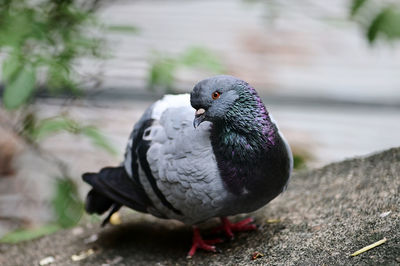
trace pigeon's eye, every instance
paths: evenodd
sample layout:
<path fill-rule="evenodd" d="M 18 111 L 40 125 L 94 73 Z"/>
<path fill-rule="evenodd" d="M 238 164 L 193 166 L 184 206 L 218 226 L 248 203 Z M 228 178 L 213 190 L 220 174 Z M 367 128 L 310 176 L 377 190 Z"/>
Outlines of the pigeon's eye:
<path fill-rule="evenodd" d="M 219 93 L 221 92 L 216 91 L 212 93 L 212 99 L 215 100 L 219 98 L 221 94 Z"/>

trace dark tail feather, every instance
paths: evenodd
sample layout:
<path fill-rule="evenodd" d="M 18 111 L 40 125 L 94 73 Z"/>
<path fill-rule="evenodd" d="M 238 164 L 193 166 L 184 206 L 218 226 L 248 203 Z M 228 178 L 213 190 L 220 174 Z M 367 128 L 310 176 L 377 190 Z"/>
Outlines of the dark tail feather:
<path fill-rule="evenodd" d="M 103 228 L 110 220 L 111 216 L 121 208 L 121 205 L 114 202 L 110 199 L 108 197 L 104 196 L 93 189 L 91 190 L 90 190 L 86 198 L 85 206 L 85 210 L 90 214 L 91 214 L 95 213 L 100 215 L 104 213 L 112 207 L 112 208 L 107 216 L 103 221 L 101 225 Z"/>
<path fill-rule="evenodd" d="M 114 202 L 114 201 L 93 189 L 91 189 L 87 195 L 85 203 L 85 209 L 89 214 L 93 214 L 95 213 L 100 215 L 104 213 L 110 209 L 112 206 L 112 208 L 107 216 L 100 225 L 103 227 L 110 221 L 111 216 L 121 208 L 121 205 Z M 96 178 L 97 173 L 85 173 L 82 177 L 85 181 L 88 180 L 92 180 L 90 179 Z"/>
<path fill-rule="evenodd" d="M 101 169 L 99 173 L 85 173 L 82 177 L 84 181 L 92 186 L 93 188 L 88 194 L 86 199 L 85 208 L 88 213 L 93 213 L 102 214 L 111 208 L 110 212 L 107 218 L 104 220 L 103 225 L 107 223 L 114 212 L 118 211 L 121 206 L 124 205 L 140 212 L 147 212 L 147 208 L 151 203 L 144 191 L 143 188 L 133 181 L 127 174 L 124 167 L 108 167 Z"/>
<path fill-rule="evenodd" d="M 90 214 L 96 213 L 101 215 L 109 209 L 110 209 L 112 204 L 114 203 L 112 200 L 105 196 L 99 193 L 95 190 L 91 189 L 88 194 L 86 198 L 85 206 L 85 210 Z"/>

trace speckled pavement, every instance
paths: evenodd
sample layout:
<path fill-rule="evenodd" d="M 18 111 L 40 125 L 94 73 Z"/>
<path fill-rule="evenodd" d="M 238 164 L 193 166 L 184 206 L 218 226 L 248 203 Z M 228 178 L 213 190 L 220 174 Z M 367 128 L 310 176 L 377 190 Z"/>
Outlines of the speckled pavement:
<path fill-rule="evenodd" d="M 238 234 L 235 240 L 218 245 L 222 253 L 213 254 L 200 251 L 191 260 L 185 259 L 191 240 L 191 229 L 173 221 L 165 221 L 129 211 L 123 215 L 122 224 L 101 229 L 97 223 L 88 223 L 76 228 L 59 232 L 39 239 L 16 245 L 0 244 L 0 265 L 38 265 L 40 260 L 50 256 L 54 259 L 53 265 L 400 265 L 400 148 L 395 148 L 367 157 L 348 160 L 326 166 L 320 169 L 295 173 L 287 191 L 262 209 L 252 214 L 259 226 L 259 231 Z M 348 256 L 357 250 L 384 238 L 388 239 L 386 243 L 355 257 Z M 95 252 L 89 256 L 77 257 L 82 259 L 74 262 L 72 256 L 91 249 Z M 250 260 L 255 251 L 265 255 L 255 260 Z M 207 234 L 207 225 L 203 230 Z"/>

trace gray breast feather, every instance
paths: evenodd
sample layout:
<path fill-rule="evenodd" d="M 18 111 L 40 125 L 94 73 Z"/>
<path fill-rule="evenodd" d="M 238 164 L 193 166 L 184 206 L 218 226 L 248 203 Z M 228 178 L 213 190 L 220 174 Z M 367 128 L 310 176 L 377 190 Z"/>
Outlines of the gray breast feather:
<path fill-rule="evenodd" d="M 147 153 L 147 158 L 153 175 L 157 181 L 157 185 L 169 202 L 183 213 L 182 217 L 172 212 L 161 204 L 155 205 L 170 218 L 179 219 L 186 223 L 196 223 L 212 217 L 218 215 L 219 210 L 223 207 L 227 194 L 219 174 L 209 137 L 209 130 L 210 124 L 206 122 L 196 129 L 192 125 L 192 121 L 194 117 L 193 109 L 189 107 L 181 107 L 177 108 L 170 108 L 164 111 L 158 123 L 150 128 L 151 131 L 146 138 L 152 142 Z"/>

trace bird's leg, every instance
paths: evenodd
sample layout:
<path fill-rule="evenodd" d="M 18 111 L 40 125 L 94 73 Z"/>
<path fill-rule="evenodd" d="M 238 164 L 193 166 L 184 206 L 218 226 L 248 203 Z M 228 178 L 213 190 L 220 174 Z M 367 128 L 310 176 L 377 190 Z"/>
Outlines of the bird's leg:
<path fill-rule="evenodd" d="M 193 239 L 192 246 L 187 256 L 187 258 L 192 258 L 198 248 L 209 251 L 216 252 L 217 250 L 214 244 L 223 242 L 222 239 L 203 240 L 197 227 L 193 227 Z"/>
<path fill-rule="evenodd" d="M 254 222 L 254 219 L 250 217 L 236 223 L 232 223 L 225 217 L 220 217 L 222 224 L 223 225 L 219 227 L 214 230 L 215 232 L 224 231 L 227 236 L 232 239 L 234 237 L 234 233 L 233 232 L 247 231 L 256 230 L 257 228 L 255 224 L 251 224 Z"/>

